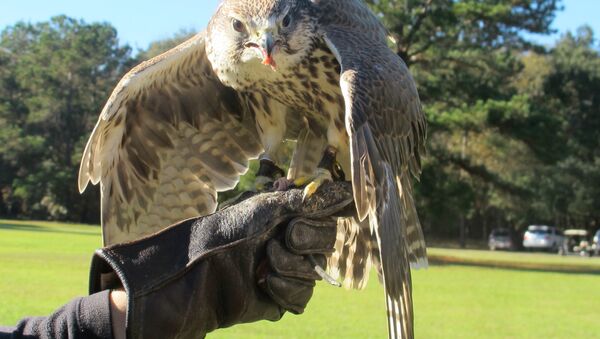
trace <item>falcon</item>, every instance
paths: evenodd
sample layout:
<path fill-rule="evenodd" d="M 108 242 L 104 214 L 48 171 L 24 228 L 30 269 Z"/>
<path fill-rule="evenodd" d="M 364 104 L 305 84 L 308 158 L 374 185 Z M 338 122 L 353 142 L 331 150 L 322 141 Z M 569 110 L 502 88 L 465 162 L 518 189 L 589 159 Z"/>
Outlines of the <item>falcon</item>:
<path fill-rule="evenodd" d="M 213 213 L 217 207 L 217 193 L 232 189 L 249 167 L 249 159 L 260 158 L 256 186 L 283 189 L 290 185 L 305 185 L 305 195 L 311 195 L 324 181 L 351 178 L 357 217 L 339 220 L 337 249 L 328 260 L 327 271 L 347 287 L 363 289 L 373 266 L 384 284 L 390 338 L 413 338 L 411 267 L 427 266 L 426 250 L 412 195 L 412 178 L 420 174 L 420 155 L 424 150 L 426 126 L 415 84 L 405 64 L 387 45 L 387 32 L 375 16 L 361 0 L 223 0 L 205 30 L 182 44 L 136 67 L 123 77 L 106 103 L 84 151 L 79 174 L 79 189 L 82 193 L 88 184 L 100 183 L 103 237 L 106 245 L 138 238 L 186 218 Z M 283 140 L 297 140 L 287 177 L 280 170 Z"/>

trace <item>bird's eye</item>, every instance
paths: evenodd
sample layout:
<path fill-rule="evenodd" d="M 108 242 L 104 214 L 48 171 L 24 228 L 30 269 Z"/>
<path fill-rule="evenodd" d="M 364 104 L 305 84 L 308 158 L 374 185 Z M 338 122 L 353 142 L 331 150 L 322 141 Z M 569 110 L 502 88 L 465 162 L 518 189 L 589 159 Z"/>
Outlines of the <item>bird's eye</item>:
<path fill-rule="evenodd" d="M 244 32 L 245 28 L 243 23 L 240 20 L 234 19 L 232 21 L 232 26 L 234 30 L 241 33 L 242 32 Z"/>
<path fill-rule="evenodd" d="M 291 23 L 291 16 L 288 14 L 283 18 L 282 23 L 282 27 L 287 28 Z"/>

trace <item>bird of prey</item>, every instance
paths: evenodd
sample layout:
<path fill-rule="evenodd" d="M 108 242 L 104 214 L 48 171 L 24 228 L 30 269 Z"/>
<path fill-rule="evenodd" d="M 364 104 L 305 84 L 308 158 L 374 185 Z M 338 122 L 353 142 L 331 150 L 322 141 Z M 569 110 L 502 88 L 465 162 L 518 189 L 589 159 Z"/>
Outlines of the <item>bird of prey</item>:
<path fill-rule="evenodd" d="M 285 188 L 286 183 L 306 184 L 305 193 L 309 196 L 324 181 L 350 175 L 358 216 L 339 221 L 337 250 L 328 260 L 328 271 L 348 287 L 361 288 L 365 286 L 371 267 L 376 268 L 385 290 L 390 338 L 413 338 L 413 318 L 410 268 L 427 264 L 425 244 L 412 197 L 412 177 L 420 174 L 420 155 L 424 149 L 426 126 L 415 84 L 405 64 L 387 45 L 387 32 L 375 16 L 361 0 L 222 0 L 206 30 L 186 42 L 136 67 L 123 77 L 108 100 L 84 151 L 79 174 L 79 190 L 83 192 L 89 182 L 101 185 L 102 226 L 105 245 L 141 237 L 183 219 L 215 212 L 218 192 L 232 189 L 248 168 L 248 160 L 259 157 L 261 165 L 257 182 L 274 182 L 276 187 Z M 282 140 L 297 140 L 288 175 L 282 178 L 279 166 Z"/>

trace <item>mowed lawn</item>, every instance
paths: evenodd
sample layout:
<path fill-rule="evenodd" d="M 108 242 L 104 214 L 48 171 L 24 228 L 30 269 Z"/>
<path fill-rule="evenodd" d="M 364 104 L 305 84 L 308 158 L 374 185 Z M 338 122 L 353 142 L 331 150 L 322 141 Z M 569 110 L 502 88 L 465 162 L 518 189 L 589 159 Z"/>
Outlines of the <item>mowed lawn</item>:
<path fill-rule="evenodd" d="M 429 269 L 416 271 L 413 275 L 416 338 L 564 338 L 597 337 L 600 326 L 600 274 L 562 273 L 452 265 L 433 265 Z M 100 246 L 100 229 L 92 226 L 40 222 L 0 221 L 0 324 L 13 325 L 21 316 L 46 314 L 75 296 L 84 295 L 87 290 L 89 262 L 94 249 Z M 320 283 L 305 313 L 299 316 L 288 314 L 278 323 L 263 322 L 238 326 L 216 332 L 208 337 L 220 338 L 387 338 L 385 307 L 382 288 L 374 275 L 371 282 L 365 291 L 347 291 Z M 495 252 L 466 252 L 452 252 L 455 257 L 464 256 L 471 260 L 480 255 L 486 260 L 504 262 L 513 258 L 518 261 L 551 262 L 596 267 L 600 262 L 597 258 L 572 258 L 558 259 L 554 256 L 535 255 Z M 448 251 L 432 249 L 431 253 L 447 257 Z"/>

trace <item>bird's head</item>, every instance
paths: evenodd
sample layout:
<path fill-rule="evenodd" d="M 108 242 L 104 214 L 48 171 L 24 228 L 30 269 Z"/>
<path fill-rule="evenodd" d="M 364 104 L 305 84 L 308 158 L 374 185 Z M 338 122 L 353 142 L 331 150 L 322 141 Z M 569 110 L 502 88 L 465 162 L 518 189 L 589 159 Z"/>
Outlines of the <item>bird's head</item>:
<path fill-rule="evenodd" d="M 311 14 L 311 2 L 307 0 L 260 0 L 256 1 L 242 0 L 224 0 L 209 23 L 206 44 L 208 58 L 221 81 L 230 86 L 237 89 L 243 89 L 251 84 L 261 80 L 268 80 L 274 72 L 285 74 L 301 62 L 311 50 L 317 37 L 315 16 Z"/>

